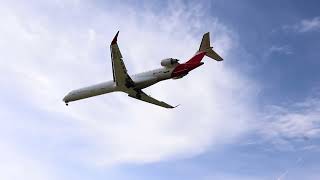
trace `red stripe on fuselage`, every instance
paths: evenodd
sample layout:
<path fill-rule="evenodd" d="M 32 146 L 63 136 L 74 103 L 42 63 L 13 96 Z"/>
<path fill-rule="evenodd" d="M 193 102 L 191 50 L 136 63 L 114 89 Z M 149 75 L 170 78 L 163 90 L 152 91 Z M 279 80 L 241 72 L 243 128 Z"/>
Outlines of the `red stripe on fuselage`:
<path fill-rule="evenodd" d="M 192 70 L 202 65 L 203 63 L 201 61 L 205 55 L 207 53 L 205 52 L 200 52 L 196 54 L 193 57 L 185 63 L 177 65 L 173 71 L 171 75 L 172 78 L 181 76 L 185 75 Z"/>

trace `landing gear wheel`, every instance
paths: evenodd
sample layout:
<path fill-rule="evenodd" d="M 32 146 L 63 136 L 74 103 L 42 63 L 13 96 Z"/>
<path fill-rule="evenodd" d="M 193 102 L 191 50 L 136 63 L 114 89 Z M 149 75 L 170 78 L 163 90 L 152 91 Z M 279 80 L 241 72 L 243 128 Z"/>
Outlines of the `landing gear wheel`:
<path fill-rule="evenodd" d="M 68 106 L 68 103 L 66 103 L 66 106 Z"/>

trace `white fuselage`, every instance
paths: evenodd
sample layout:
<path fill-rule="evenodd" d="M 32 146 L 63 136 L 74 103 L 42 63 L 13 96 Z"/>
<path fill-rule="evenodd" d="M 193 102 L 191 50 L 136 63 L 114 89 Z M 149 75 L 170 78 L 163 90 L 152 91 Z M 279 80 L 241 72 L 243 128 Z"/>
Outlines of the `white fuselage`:
<path fill-rule="evenodd" d="M 74 90 L 69 93 L 64 97 L 63 101 L 67 103 L 69 102 L 87 98 L 112 92 L 118 91 L 122 91 L 122 87 L 116 86 L 115 82 L 111 80 L 111 81 L 104 82 L 83 88 L 75 90 Z M 173 70 L 174 70 L 174 67 L 163 67 L 165 68 L 161 68 L 141 73 L 133 75 L 131 77 L 135 84 L 134 88 L 141 89 L 148 87 L 154 84 L 164 80 L 171 79 L 171 75 Z"/>
<path fill-rule="evenodd" d="M 214 51 L 210 45 L 210 41 L 209 32 L 203 35 L 199 50 L 188 60 L 184 63 L 178 63 L 179 60 L 174 58 L 168 58 L 161 60 L 161 64 L 162 68 L 157 69 L 137 74 L 130 76 L 128 73 L 122 58 L 123 58 L 118 45 L 117 41 L 119 30 L 111 42 L 110 46 L 112 70 L 113 76 L 113 80 L 101 83 L 72 91 L 66 95 L 63 99 L 67 106 L 69 102 L 74 101 L 91 97 L 113 92 L 117 91 L 126 93 L 129 97 L 159 106 L 166 108 L 174 108 L 176 107 L 159 100 L 148 95 L 141 90 L 161 81 L 169 79 L 178 79 L 183 77 L 193 70 L 199 67 L 204 64 L 202 61 L 203 57 L 206 56 L 219 61 L 224 60 Z"/>

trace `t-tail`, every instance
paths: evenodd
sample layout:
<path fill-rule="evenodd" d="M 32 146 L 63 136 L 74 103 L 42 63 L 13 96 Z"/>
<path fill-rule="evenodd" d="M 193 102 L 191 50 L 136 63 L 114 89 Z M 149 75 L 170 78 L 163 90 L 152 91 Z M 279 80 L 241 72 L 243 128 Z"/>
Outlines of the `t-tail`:
<path fill-rule="evenodd" d="M 206 56 L 211 58 L 217 61 L 221 61 L 224 59 L 216 53 L 213 49 L 214 48 L 210 46 L 210 39 L 209 32 L 208 32 L 204 34 L 198 51 L 197 53 L 201 52 L 205 52 L 205 54 Z"/>
<path fill-rule="evenodd" d="M 204 56 L 207 56 L 217 61 L 222 61 L 223 59 L 211 48 L 214 48 L 210 46 L 210 41 L 209 32 L 208 32 L 204 34 L 199 49 L 193 57 L 186 62 L 182 64 L 177 64 L 172 72 L 171 77 L 175 79 L 181 78 L 186 75 L 191 71 L 196 68 L 204 64 L 205 63 L 201 62 Z"/>

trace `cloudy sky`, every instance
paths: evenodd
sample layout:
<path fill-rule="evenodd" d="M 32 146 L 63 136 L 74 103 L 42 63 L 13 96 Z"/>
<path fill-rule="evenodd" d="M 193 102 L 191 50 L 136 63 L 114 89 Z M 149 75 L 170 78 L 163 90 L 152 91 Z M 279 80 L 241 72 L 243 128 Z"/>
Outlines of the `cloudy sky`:
<path fill-rule="evenodd" d="M 138 180 L 142 179 L 259 180 L 301 180 L 316 180 L 320 178 L 320 61 L 320 23 L 319 4 L 316 0 L 302 1 L 283 0 L 279 1 L 229 0 L 197 1 L 129 1 L 115 2 L 106 0 L 88 1 L 83 0 L 21 1 L 2 0 L 0 8 L 0 80 L 1 86 L 0 117 L 0 179 L 13 180 L 28 179 L 32 180 L 103 179 Z M 214 48 L 226 61 L 218 62 L 205 58 L 205 64 L 180 80 L 168 80 L 146 89 L 146 93 L 172 104 L 182 104 L 177 109 L 169 110 L 134 100 L 121 93 L 109 94 L 72 103 L 67 108 L 62 101 L 64 95 L 74 89 L 112 79 L 109 44 L 117 30 L 121 30 L 118 40 L 128 71 L 132 74 L 159 67 L 161 59 L 171 57 L 186 61 L 195 53 L 199 46 L 203 33 L 210 32 Z"/>

